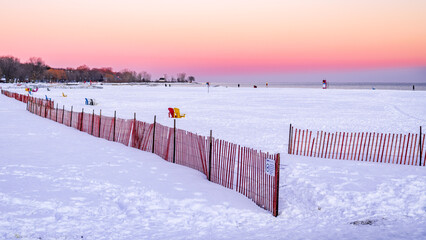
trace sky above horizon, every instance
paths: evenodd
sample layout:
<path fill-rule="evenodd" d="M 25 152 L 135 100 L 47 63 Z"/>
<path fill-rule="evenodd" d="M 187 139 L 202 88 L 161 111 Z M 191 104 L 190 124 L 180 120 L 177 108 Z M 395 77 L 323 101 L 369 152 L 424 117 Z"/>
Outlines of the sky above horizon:
<path fill-rule="evenodd" d="M 359 0 L 340 1 L 336 0 L 308 0 L 294 1 L 272 0 L 183 0 L 179 1 L 169 0 L 144 1 L 132 0 L 93 0 L 89 1 L 77 0 L 70 1 L 60 0 L 18 0 L 12 1 L 0 0 L 2 12 L 0 24 L 2 36 L 0 40 L 0 56 L 11 55 L 19 58 L 24 62 L 33 56 L 40 57 L 51 67 L 75 67 L 85 64 L 91 67 L 112 67 L 116 72 L 126 68 L 137 71 L 147 71 L 155 77 L 162 74 L 172 75 L 181 72 L 196 76 L 276 73 L 381 69 L 426 67 L 426 0 L 377 0 L 373 1 Z"/>

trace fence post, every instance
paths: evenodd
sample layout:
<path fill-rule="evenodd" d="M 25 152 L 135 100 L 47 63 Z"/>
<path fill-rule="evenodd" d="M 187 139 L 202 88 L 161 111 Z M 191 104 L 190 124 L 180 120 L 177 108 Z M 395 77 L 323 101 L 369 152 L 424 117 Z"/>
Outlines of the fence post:
<path fill-rule="evenodd" d="M 63 109 L 62 120 L 62 124 L 64 124 L 64 106 L 63 104 Z"/>
<path fill-rule="evenodd" d="M 156 121 L 156 115 L 154 115 L 153 131 L 153 136 L 152 149 L 152 153 L 154 153 L 155 141 L 155 135 Z"/>
<path fill-rule="evenodd" d="M 71 106 L 71 110 L 70 121 L 70 127 L 72 127 L 72 120 L 73 110 L 73 106 Z"/>
<path fill-rule="evenodd" d="M 292 145 L 291 147 L 292 139 L 292 125 L 290 122 L 289 131 L 289 136 L 288 140 L 289 138 L 288 147 L 288 154 L 292 153 L 291 152 Z"/>
<path fill-rule="evenodd" d="M 135 143 L 134 143 L 136 136 L 135 138 L 136 128 L 136 112 L 134 112 L 134 117 L 133 128 L 131 134 L 132 134 L 131 137 L 132 135 L 131 141 L 131 145 L 132 147 L 136 147 Z"/>
<path fill-rule="evenodd" d="M 80 125 L 80 131 L 84 130 L 83 129 L 83 120 L 84 108 L 82 108 L 81 118 Z"/>
<path fill-rule="evenodd" d="M 209 145 L 209 165 L 208 180 L 211 181 L 211 173 L 212 157 L 212 130 L 210 130 Z"/>
<path fill-rule="evenodd" d="M 44 118 L 47 118 L 47 110 L 51 107 L 47 106 L 49 105 L 48 102 L 46 107 L 46 104 L 44 108 L 45 110 L 45 114 Z"/>
<path fill-rule="evenodd" d="M 278 216 L 279 198 L 279 178 L 280 160 L 280 153 L 278 153 L 277 156 L 275 163 L 275 190 L 274 188 L 275 193 L 274 200 L 275 198 L 274 207 L 274 211 L 273 215 L 276 217 Z"/>
<path fill-rule="evenodd" d="M 175 159 L 176 145 L 176 119 L 174 119 L 174 133 L 173 137 L 174 135 L 173 146 L 173 163 L 175 163 Z"/>
<path fill-rule="evenodd" d="M 58 104 L 57 102 L 56 111 L 56 123 L 58 120 Z"/>
<path fill-rule="evenodd" d="M 422 140 L 422 126 L 420 126 L 420 132 L 419 141 L 420 157 L 419 166 L 421 166 L 422 162 L 422 153 L 423 151 L 421 142 Z"/>
<path fill-rule="evenodd" d="M 49 120 L 51 120 L 51 114 L 52 106 L 52 102 L 53 101 L 49 100 Z"/>
<path fill-rule="evenodd" d="M 92 122 L 91 131 L 91 135 L 93 135 L 94 120 L 94 108 L 92 111 Z"/>
<path fill-rule="evenodd" d="M 99 129 L 98 136 L 100 139 L 101 127 L 101 108 L 100 110 L 99 123 Z"/>
<path fill-rule="evenodd" d="M 115 141 L 115 137 L 116 123 L 116 111 L 114 111 L 114 118 L 113 133 L 113 141 Z"/>

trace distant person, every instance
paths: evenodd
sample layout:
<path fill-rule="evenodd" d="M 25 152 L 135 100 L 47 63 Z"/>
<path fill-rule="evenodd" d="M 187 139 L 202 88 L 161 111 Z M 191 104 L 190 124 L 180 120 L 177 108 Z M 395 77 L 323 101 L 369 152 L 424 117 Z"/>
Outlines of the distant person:
<path fill-rule="evenodd" d="M 169 87 L 171 87 L 171 84 L 169 84 Z"/>
<path fill-rule="evenodd" d="M 167 84 L 165 84 L 165 87 L 167 87 Z"/>
<path fill-rule="evenodd" d="M 257 86 L 255 85 L 252 87 L 257 88 Z"/>
<path fill-rule="evenodd" d="M 240 86 L 240 84 L 238 84 L 238 89 Z"/>
<path fill-rule="evenodd" d="M 324 89 L 327 89 L 327 81 L 324 79 L 322 82 L 323 87 L 322 85 L 323 90 Z"/>
<path fill-rule="evenodd" d="M 413 87 L 413 92 L 415 89 L 415 85 L 413 85 L 412 89 Z"/>

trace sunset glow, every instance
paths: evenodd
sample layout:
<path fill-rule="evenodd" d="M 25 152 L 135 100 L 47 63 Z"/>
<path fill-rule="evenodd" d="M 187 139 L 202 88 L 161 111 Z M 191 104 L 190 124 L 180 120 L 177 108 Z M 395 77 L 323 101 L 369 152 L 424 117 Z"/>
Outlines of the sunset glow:
<path fill-rule="evenodd" d="M 323 1 L 305 0 L 300 1 L 256 0 L 212 1 L 185 0 L 181 1 L 165 0 L 150 1 L 122 0 L 118 1 L 104 0 L 83 1 L 45 0 L 40 1 L 22 0 L 11 1 L 0 0 L 1 12 L 0 28 L 2 35 L 0 39 L 0 55 L 12 55 L 25 61 L 34 56 L 40 57 L 52 67 L 76 67 L 83 64 L 93 67 L 111 66 L 118 71 L 124 68 L 156 74 L 184 72 L 199 75 L 210 75 L 232 73 L 292 72 L 296 71 L 385 68 L 426 66 L 426 0 L 405 1 L 401 0 L 349 1 L 327 0 Z"/>

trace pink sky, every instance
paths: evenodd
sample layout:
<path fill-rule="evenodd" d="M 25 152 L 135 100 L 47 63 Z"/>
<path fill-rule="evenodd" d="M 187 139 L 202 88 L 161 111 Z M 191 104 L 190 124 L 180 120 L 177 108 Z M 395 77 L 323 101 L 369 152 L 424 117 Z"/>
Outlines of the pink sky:
<path fill-rule="evenodd" d="M 110 66 L 117 71 L 127 68 L 137 71 L 146 71 L 156 75 L 166 74 L 171 75 L 182 72 L 197 76 L 248 73 L 300 72 L 318 70 L 366 69 L 426 66 L 426 0 L 381 0 L 369 1 L 307 0 L 295 1 L 273 0 L 179 0 L 163 0 L 149 1 L 127 0 L 114 1 L 110 0 L 73 1 L 57 0 L 18 0 L 12 1 L 0 0 L 1 11 L 0 30 L 0 55 L 12 55 L 26 61 L 33 56 L 41 57 L 52 67 L 76 67 L 83 64 L 93 67 Z"/>

